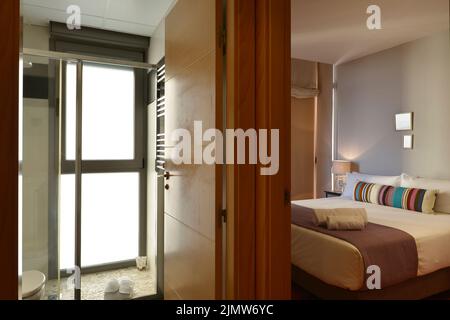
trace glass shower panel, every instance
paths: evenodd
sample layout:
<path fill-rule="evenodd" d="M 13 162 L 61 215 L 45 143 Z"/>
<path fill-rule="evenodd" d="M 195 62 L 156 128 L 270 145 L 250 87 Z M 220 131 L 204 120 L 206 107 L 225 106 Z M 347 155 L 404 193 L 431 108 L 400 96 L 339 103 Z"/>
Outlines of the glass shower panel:
<path fill-rule="evenodd" d="M 21 91 L 22 96 L 19 114 L 20 119 L 19 150 L 20 169 L 19 186 L 20 245 L 19 260 L 21 283 L 20 291 L 22 299 L 59 299 L 58 229 L 58 195 L 52 192 L 57 187 L 59 176 L 59 165 L 57 148 L 56 107 L 53 97 L 55 93 L 52 89 L 55 82 L 55 66 L 59 63 L 45 58 L 37 58 L 24 55 L 21 59 Z"/>
<path fill-rule="evenodd" d="M 78 62 L 83 76 L 77 79 L 77 63 L 45 58 L 24 56 L 22 65 L 23 71 L 22 102 L 20 106 L 20 174 L 19 178 L 20 194 L 20 259 L 21 291 L 26 300 L 39 293 L 39 298 L 68 300 L 81 299 L 97 300 L 110 299 L 129 299 L 154 296 L 157 292 L 156 245 L 156 216 L 147 209 L 156 203 L 147 203 L 147 187 L 146 148 L 154 149 L 152 145 L 147 145 L 146 131 L 147 121 L 156 120 L 147 116 L 145 101 L 146 70 Z M 77 222 L 76 176 L 77 126 L 81 131 L 81 188 L 80 197 L 81 219 Z M 133 288 L 129 293 L 104 291 L 111 280 L 126 281 Z M 82 119 L 77 123 L 77 87 L 80 83 L 82 87 Z M 42 285 L 35 290 L 36 280 L 42 279 Z"/>

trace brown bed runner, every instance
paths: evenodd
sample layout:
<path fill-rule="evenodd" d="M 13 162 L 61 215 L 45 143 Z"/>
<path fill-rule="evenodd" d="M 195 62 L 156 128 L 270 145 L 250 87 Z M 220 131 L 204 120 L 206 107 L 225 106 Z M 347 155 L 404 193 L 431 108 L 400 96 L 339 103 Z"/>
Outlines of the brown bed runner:
<path fill-rule="evenodd" d="M 377 224 L 369 223 L 365 229 L 361 231 L 332 231 L 322 227 L 316 226 L 314 222 L 314 213 L 313 209 L 292 204 L 292 223 L 298 226 L 324 234 L 346 241 L 356 247 L 360 252 L 364 262 L 365 268 L 364 272 L 365 278 L 362 290 L 367 290 L 366 285 L 366 281 L 369 276 L 366 271 L 369 266 L 375 265 L 380 267 L 381 271 L 381 288 L 385 288 L 413 278 L 417 277 L 418 267 L 418 254 L 415 240 L 412 236 L 405 232 L 397 229 Z"/>

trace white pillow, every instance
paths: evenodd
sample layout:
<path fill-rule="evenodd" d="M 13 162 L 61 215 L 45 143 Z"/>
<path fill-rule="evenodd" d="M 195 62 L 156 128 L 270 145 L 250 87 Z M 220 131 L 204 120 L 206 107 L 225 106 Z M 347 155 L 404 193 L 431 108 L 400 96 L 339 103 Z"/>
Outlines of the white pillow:
<path fill-rule="evenodd" d="M 393 186 L 395 187 L 399 187 L 401 183 L 401 176 L 379 176 L 375 175 L 363 174 L 354 172 L 347 174 L 346 185 L 343 192 L 342 197 L 350 199 L 353 199 L 353 193 L 356 183 L 360 181 L 370 183 Z"/>
<path fill-rule="evenodd" d="M 450 181 L 448 180 L 429 179 L 417 177 L 413 177 L 406 174 L 401 174 L 401 187 L 410 188 L 417 188 L 431 190 L 438 190 L 438 192 L 435 204 L 434 211 L 438 213 L 445 213 L 450 214 Z"/>

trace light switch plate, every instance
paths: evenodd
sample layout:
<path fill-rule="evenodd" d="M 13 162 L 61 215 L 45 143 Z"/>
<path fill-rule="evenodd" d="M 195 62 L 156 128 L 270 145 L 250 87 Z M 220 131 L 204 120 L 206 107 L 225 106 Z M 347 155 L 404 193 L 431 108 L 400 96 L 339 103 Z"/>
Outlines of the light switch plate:
<path fill-rule="evenodd" d="M 413 135 L 406 135 L 405 134 L 404 139 L 403 145 L 404 149 L 413 149 Z"/>

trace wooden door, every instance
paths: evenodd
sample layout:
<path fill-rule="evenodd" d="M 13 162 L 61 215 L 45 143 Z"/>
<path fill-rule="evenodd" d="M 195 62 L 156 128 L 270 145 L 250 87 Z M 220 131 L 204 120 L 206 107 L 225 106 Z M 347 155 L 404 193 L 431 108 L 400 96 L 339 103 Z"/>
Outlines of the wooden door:
<path fill-rule="evenodd" d="M 170 161 L 170 147 L 166 152 L 166 169 L 172 176 L 166 181 L 165 200 L 165 257 L 164 261 L 165 295 L 166 299 L 212 299 L 221 297 L 221 240 L 221 166 L 201 164 L 175 165 Z M 166 18 L 166 55 L 165 59 L 166 69 L 165 93 L 166 97 L 166 116 L 165 120 L 166 142 L 170 140 L 171 133 L 176 129 L 187 129 L 194 138 L 194 121 L 202 121 L 203 131 L 212 128 L 221 128 L 222 74 L 221 63 L 222 51 L 219 47 L 218 35 L 220 35 L 222 10 L 221 1 L 203 0 L 179 0 Z M 168 146 L 175 142 L 167 142 Z"/>
<path fill-rule="evenodd" d="M 2 101 L 0 109 L 0 222 L 0 254 L 2 261 L 0 265 L 0 273 L 2 277 L 2 282 L 0 286 L 0 299 L 18 299 L 18 293 L 18 148 L 19 72 L 19 1 L 13 0 L 1 0 L 0 5 L 0 26 L 2 43 L 0 53 L 0 101 Z"/>

